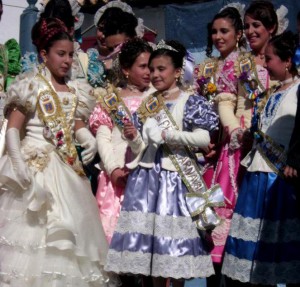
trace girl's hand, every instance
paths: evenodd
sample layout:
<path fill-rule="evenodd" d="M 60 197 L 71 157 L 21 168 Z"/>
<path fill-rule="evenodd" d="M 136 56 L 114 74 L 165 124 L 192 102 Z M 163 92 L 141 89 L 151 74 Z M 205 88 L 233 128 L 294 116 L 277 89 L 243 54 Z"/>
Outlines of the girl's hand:
<path fill-rule="evenodd" d="M 132 122 L 128 122 L 124 123 L 124 128 L 123 133 L 125 138 L 131 141 L 135 139 L 137 135 L 137 131 Z"/>
<path fill-rule="evenodd" d="M 113 185 L 116 186 L 124 188 L 126 185 L 127 180 L 129 172 L 130 171 L 124 170 L 126 169 L 116 168 L 111 174 L 111 180 Z"/>
<path fill-rule="evenodd" d="M 208 146 L 208 150 L 206 154 L 204 154 L 204 157 L 207 159 L 211 159 L 215 158 L 216 154 L 217 154 L 216 149 L 216 145 L 212 143 L 211 142 Z"/>
<path fill-rule="evenodd" d="M 284 175 L 288 178 L 292 178 L 296 177 L 297 179 L 298 175 L 297 170 L 289 166 L 286 166 L 284 171 Z"/>

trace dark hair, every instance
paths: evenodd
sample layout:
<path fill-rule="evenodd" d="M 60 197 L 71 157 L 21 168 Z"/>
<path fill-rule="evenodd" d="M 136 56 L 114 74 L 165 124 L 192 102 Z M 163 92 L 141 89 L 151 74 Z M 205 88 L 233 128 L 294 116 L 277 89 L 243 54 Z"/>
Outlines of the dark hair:
<path fill-rule="evenodd" d="M 109 7 L 111 8 L 107 8 L 99 19 L 97 25 L 97 27 L 98 29 L 100 24 L 102 27 L 101 31 L 102 31 L 106 22 L 111 20 L 109 19 L 112 17 L 119 17 L 116 15 L 120 15 L 124 12 L 123 11 L 121 8 L 117 7 Z"/>
<path fill-rule="evenodd" d="M 109 21 L 105 21 L 103 27 L 103 33 L 105 37 L 106 37 L 118 34 L 123 34 L 123 33 L 130 38 L 136 37 L 136 33 L 135 28 L 136 28 L 138 24 L 138 20 L 137 19 L 134 15 L 127 12 L 121 11 L 121 12 L 111 14 L 109 18 Z"/>
<path fill-rule="evenodd" d="M 182 68 L 183 64 L 183 60 L 186 55 L 187 52 L 185 47 L 180 43 L 179 42 L 174 40 L 169 40 L 171 41 L 166 41 L 166 45 L 170 46 L 176 50 L 176 51 L 164 48 L 161 48 L 154 50 L 149 59 L 149 66 L 152 61 L 155 58 L 162 56 L 166 56 L 170 57 L 175 68 Z"/>
<path fill-rule="evenodd" d="M 132 39 L 131 39 L 124 43 L 121 49 L 121 51 L 119 55 L 119 60 L 121 68 L 131 68 L 134 63 L 139 55 L 145 52 L 147 52 L 152 53 L 153 51 L 152 47 L 144 40 L 140 38 L 136 37 Z"/>
<path fill-rule="evenodd" d="M 54 18 L 41 18 L 33 27 L 31 32 L 31 36 L 33 44 L 37 47 L 38 52 L 39 52 L 44 49 L 47 53 L 48 52 L 55 42 L 61 40 L 68 40 L 72 42 L 73 40 L 69 33 L 67 29 L 61 20 Z"/>
<path fill-rule="evenodd" d="M 290 31 L 286 31 L 279 35 L 277 35 L 271 38 L 267 44 L 272 45 L 274 53 L 283 61 L 286 61 L 290 59 L 292 60 L 294 56 L 297 48 L 297 38 L 295 34 L 294 34 Z M 298 74 L 295 63 L 292 61 L 292 65 L 290 71 L 293 75 L 294 75 Z"/>
<path fill-rule="evenodd" d="M 243 35 L 243 23 L 241 17 L 241 16 L 236 8 L 232 7 L 226 7 L 226 8 L 222 10 L 214 16 L 213 20 L 207 26 L 208 34 L 207 43 L 206 54 L 209 58 L 211 55 L 213 50 L 212 31 L 212 27 L 215 20 L 220 19 L 230 19 L 234 28 L 236 33 L 240 30 Z M 240 37 L 239 41 L 238 43 L 239 47 L 244 47 L 246 46 L 246 42 L 244 38 L 245 37 Z"/>
<path fill-rule="evenodd" d="M 276 12 L 274 6 L 271 2 L 262 0 L 258 0 L 251 2 L 251 3 L 245 12 L 245 16 L 249 16 L 254 19 L 262 22 L 262 23 L 266 29 L 270 29 L 275 28 L 272 34 L 272 36 L 276 35 L 276 34 L 278 27 L 278 20 Z"/>
<path fill-rule="evenodd" d="M 300 10 L 297 14 L 297 21 L 300 21 Z"/>
<path fill-rule="evenodd" d="M 70 4 L 68 0 L 51 0 L 46 4 L 45 9 L 43 13 L 42 12 L 40 18 L 56 18 L 62 20 L 65 25 L 68 29 L 69 31 L 73 28 L 74 28 L 75 19 L 73 15 L 72 14 L 72 9 Z"/>

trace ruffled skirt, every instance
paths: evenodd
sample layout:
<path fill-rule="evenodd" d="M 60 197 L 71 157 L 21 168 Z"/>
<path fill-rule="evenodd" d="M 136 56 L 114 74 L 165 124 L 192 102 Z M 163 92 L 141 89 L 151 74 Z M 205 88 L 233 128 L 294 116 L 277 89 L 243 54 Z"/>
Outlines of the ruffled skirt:
<path fill-rule="evenodd" d="M 214 243 L 214 247 L 211 253 L 212 258 L 215 263 L 221 263 L 223 259 L 224 255 L 224 251 L 225 245 L 229 230 L 231 221 L 238 194 L 238 189 L 241 182 L 241 179 L 244 173 L 245 169 L 244 167 L 240 165 L 241 155 L 241 149 L 239 148 L 232 150 L 229 147 L 229 138 L 228 138 L 221 150 L 221 151 L 216 168 L 212 181 L 212 186 L 216 184 L 220 185 L 224 194 L 225 203 L 225 207 L 215 208 L 216 212 L 222 220 L 221 224 L 215 228 L 212 232 L 212 238 Z"/>
<path fill-rule="evenodd" d="M 26 189 L 22 189 L 18 182 L 9 158 L 5 154 L 0 161 L 0 181 L 1 185 L 0 194 L 0 286 L 30 287 L 75 286 L 81 287 L 94 286 L 112 286 L 116 283 L 112 280 L 108 283 L 110 278 L 103 269 L 107 250 L 107 244 L 98 214 L 97 205 L 90 188 L 89 181 L 85 178 L 79 177 L 70 167 L 63 163 L 55 152 L 50 150 L 49 146 L 41 148 L 31 148 L 32 157 L 26 157 L 32 168 L 31 185 Z M 40 157 L 36 157 L 38 153 Z"/>
<path fill-rule="evenodd" d="M 161 168 L 159 157 L 151 170 L 139 167 L 129 176 L 127 184 L 123 203 L 119 219 L 111 242 L 107 260 L 106 270 L 118 273 L 127 273 L 148 275 L 156 277 L 175 278 L 207 277 L 214 274 L 211 258 L 206 245 L 199 235 L 195 224 L 190 217 L 185 200 L 186 188 L 177 172 L 168 171 Z"/>
<path fill-rule="evenodd" d="M 290 284 L 295 283 L 300 283 L 300 211 L 297 205 L 296 194 L 294 187 L 278 176 L 274 173 L 252 172 L 247 172 L 243 181 L 232 220 L 230 231 L 226 246 L 226 251 L 223 266 L 222 273 L 234 279 L 244 282 L 250 282 L 256 284 L 274 285 L 280 283 Z"/>

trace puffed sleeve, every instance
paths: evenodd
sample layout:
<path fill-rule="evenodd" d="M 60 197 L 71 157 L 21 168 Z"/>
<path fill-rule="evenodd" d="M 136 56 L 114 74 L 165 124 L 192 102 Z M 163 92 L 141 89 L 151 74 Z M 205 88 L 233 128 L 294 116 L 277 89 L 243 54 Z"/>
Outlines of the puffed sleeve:
<path fill-rule="evenodd" d="M 100 104 L 97 104 L 92 113 L 89 119 L 89 124 L 91 132 L 95 135 L 96 135 L 98 129 L 101 125 L 105 125 L 106 126 L 111 130 L 112 130 L 113 126 L 112 120 L 106 111 L 102 109 Z"/>
<path fill-rule="evenodd" d="M 97 50 L 93 48 L 87 50 L 88 61 L 87 72 L 87 78 L 91 86 L 95 87 L 104 87 L 106 82 L 106 73 L 104 64 L 99 58 L 99 54 Z"/>
<path fill-rule="evenodd" d="M 6 115 L 10 108 L 17 107 L 21 112 L 25 114 L 34 112 L 36 108 L 37 95 L 38 91 L 37 81 L 35 81 L 35 73 L 32 72 L 28 73 L 24 73 L 17 76 L 15 80 L 8 89 L 6 96 L 5 102 L 4 113 Z"/>
<path fill-rule="evenodd" d="M 2 73 L 6 75 L 5 84 L 5 89 L 10 85 L 15 78 L 15 76 L 19 74 L 21 71 L 21 54 L 20 47 L 16 40 L 14 39 L 10 39 L 1 47 L 0 60 L 0 69 Z"/>
<path fill-rule="evenodd" d="M 187 101 L 185 105 L 184 115 L 183 122 L 183 126 L 184 130 L 191 131 L 197 128 L 200 128 L 205 130 L 212 131 L 218 127 L 219 121 L 218 115 L 214 111 L 211 105 L 203 96 L 197 95 L 191 95 Z"/>
<path fill-rule="evenodd" d="M 204 149 L 209 145 L 210 141 L 210 136 L 209 132 L 213 130 L 217 127 L 218 123 L 218 117 L 204 97 L 198 95 L 190 96 L 185 105 L 183 120 L 183 131 L 170 130 L 164 131 L 164 138 L 166 142 L 171 144 L 186 145 L 197 147 Z"/>
<path fill-rule="evenodd" d="M 219 93 L 215 99 L 216 102 L 218 106 L 218 111 L 220 119 L 222 126 L 228 129 L 229 134 L 236 129 L 240 127 L 240 122 L 236 115 L 235 114 L 237 103 L 237 97 L 236 95 L 231 93 L 223 92 L 224 93 Z"/>
<path fill-rule="evenodd" d="M 9 39 L 5 44 L 6 50 L 7 48 L 8 58 L 8 74 L 6 86 L 7 88 L 11 83 L 12 81 L 15 77 L 17 75 L 21 72 L 21 61 L 20 63 L 21 57 L 21 52 L 20 47 L 16 40 L 14 39 Z"/>
<path fill-rule="evenodd" d="M 89 85 L 87 81 L 78 80 L 76 81 L 77 87 L 77 89 L 78 103 L 75 115 L 75 118 L 83 120 L 84 122 L 88 122 L 90 115 L 94 109 L 94 108 L 96 104 L 96 98 L 94 93 L 94 89 Z"/>

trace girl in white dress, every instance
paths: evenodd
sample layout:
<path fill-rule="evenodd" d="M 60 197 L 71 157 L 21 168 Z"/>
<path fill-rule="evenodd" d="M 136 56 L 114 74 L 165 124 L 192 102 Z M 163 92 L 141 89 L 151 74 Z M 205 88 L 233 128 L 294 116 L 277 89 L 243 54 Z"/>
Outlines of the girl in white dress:
<path fill-rule="evenodd" d="M 44 63 L 43 67 L 35 68 L 32 72 L 20 75 L 9 89 L 5 111 L 8 118 L 8 128 L 6 134 L 6 153 L 0 160 L 0 286 L 44 286 L 108 286 L 109 282 L 114 284 L 103 270 L 107 249 L 107 245 L 101 223 L 98 219 L 97 205 L 91 191 L 89 182 L 83 172 L 74 144 L 75 138 L 85 149 L 82 154 L 84 163 L 90 162 L 96 151 L 95 139 L 84 125 L 95 103 L 91 87 L 80 82 L 68 80 L 67 74 L 72 65 L 73 41 L 62 22 L 56 19 L 42 19 L 32 29 L 32 38 Z"/>

